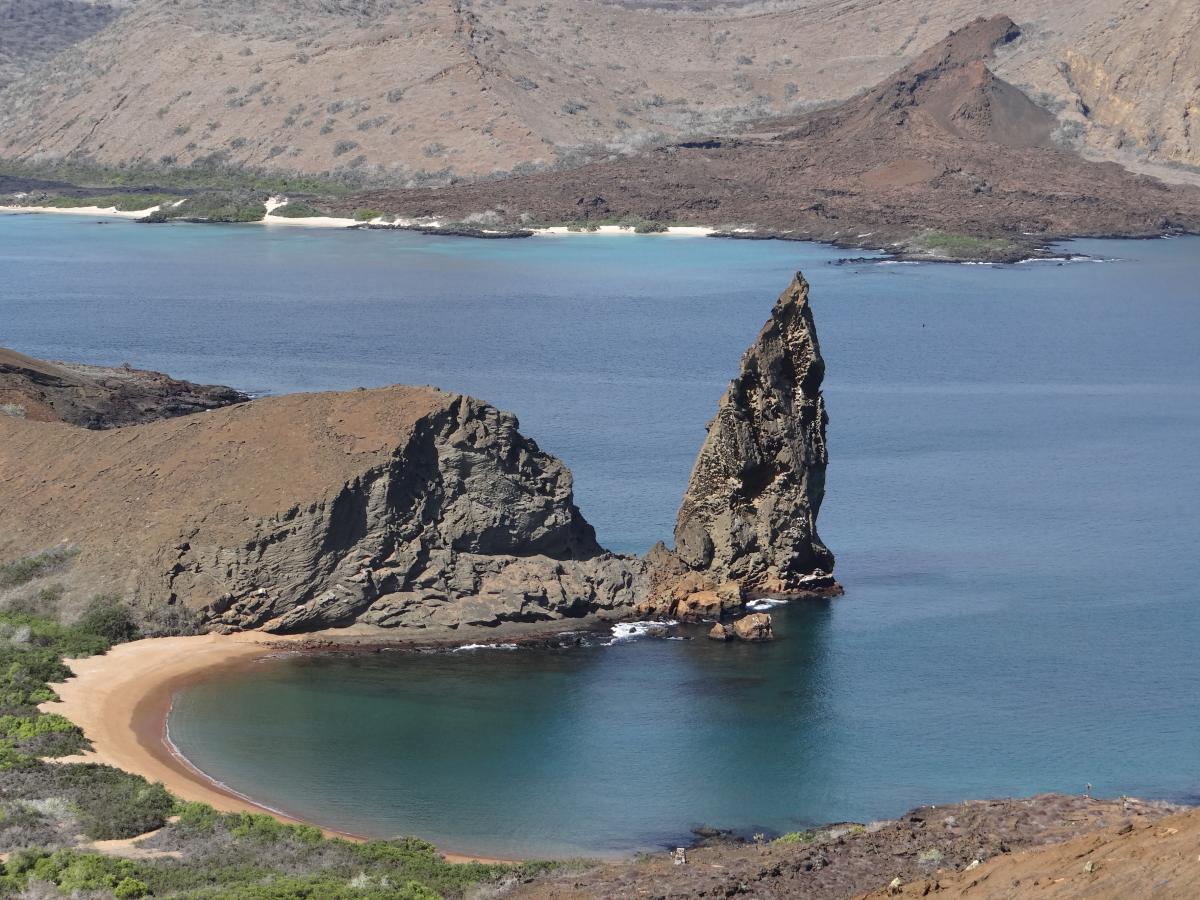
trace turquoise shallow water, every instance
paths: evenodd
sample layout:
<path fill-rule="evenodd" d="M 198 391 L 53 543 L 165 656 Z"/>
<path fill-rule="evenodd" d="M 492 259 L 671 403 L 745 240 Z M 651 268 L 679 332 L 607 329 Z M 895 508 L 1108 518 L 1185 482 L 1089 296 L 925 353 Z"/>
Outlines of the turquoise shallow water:
<path fill-rule="evenodd" d="M 454 849 L 500 854 L 616 852 L 674 842 L 696 824 L 785 831 L 825 820 L 882 818 L 921 803 L 1054 789 L 1190 799 L 1200 794 L 1196 586 L 1200 581 L 1200 239 L 1071 244 L 1113 262 L 1008 266 L 827 265 L 838 253 L 815 245 L 678 239 L 585 237 L 490 243 L 383 234 L 271 233 L 259 228 L 99 226 L 63 217 L 0 217 L 0 343 L 39 355 L 144 365 L 260 391 L 316 389 L 410 381 L 469 391 L 518 413 L 525 431 L 573 467 L 580 505 L 611 548 L 639 552 L 666 536 L 690 466 L 723 386 L 794 268 L 809 275 L 826 360 L 832 460 L 821 534 L 837 554 L 844 599 L 775 610 L 779 641 L 764 647 L 644 640 L 576 650 L 281 658 L 196 686 L 178 699 L 171 735 L 204 770 L 270 804 L 333 826 L 378 835 L 414 832 Z"/>

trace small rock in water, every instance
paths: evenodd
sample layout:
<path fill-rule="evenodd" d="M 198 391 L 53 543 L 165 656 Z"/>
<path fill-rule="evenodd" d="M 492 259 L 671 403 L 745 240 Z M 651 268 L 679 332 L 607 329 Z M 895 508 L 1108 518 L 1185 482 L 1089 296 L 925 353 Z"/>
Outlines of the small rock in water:
<path fill-rule="evenodd" d="M 716 623 L 708 633 L 708 638 L 712 640 L 720 641 L 724 642 L 732 640 L 734 636 L 729 626 L 721 623 Z"/>
<path fill-rule="evenodd" d="M 733 629 L 735 634 L 739 639 L 747 641 L 769 641 L 774 639 L 771 615 L 765 613 L 753 613 L 733 622 Z"/>

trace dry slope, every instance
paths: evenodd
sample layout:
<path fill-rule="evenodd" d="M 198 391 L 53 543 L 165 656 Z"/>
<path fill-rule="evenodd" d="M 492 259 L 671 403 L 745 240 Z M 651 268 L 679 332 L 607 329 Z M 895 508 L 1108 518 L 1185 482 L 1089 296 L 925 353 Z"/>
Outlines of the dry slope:
<path fill-rule="evenodd" d="M 797 237 L 813 237 L 879 246 L 927 228 L 1005 239 L 994 246 L 999 259 L 1059 235 L 1154 234 L 1171 228 L 1200 229 L 1200 190 L 1132 175 L 1115 164 L 1090 163 L 1052 143 L 1053 118 L 1013 85 L 999 78 L 987 67 L 994 50 L 1019 42 L 1021 33 L 1010 18 L 1003 16 L 973 21 L 927 50 L 902 70 L 857 97 L 835 107 L 776 120 L 774 133 L 667 147 L 638 157 L 595 163 L 576 170 L 432 190 L 374 192 L 336 202 L 335 207 L 369 206 L 397 214 L 460 217 L 494 209 L 514 221 L 523 215 L 550 221 L 635 217 L 703 224 L 752 225 Z M 967 242 L 961 255 L 987 256 L 991 245 Z M 951 251 L 931 239 L 926 249 Z"/>
<path fill-rule="evenodd" d="M 510 621 L 543 621 L 612 610 L 632 603 L 640 566 L 604 552 L 573 503 L 571 473 L 518 432 L 516 418 L 472 399 L 431 389 L 395 387 L 377 390 L 267 398 L 200 415 L 103 432 L 0 416 L 0 559 L 10 559 L 62 543 L 79 547 L 65 581 L 72 594 L 115 593 L 145 609 L 165 603 L 185 605 L 216 626 L 297 632 L 357 622 L 424 632 Z"/>
<path fill-rule="evenodd" d="M 26 39 L 8 50 L 15 82 L 0 94 L 0 155 L 27 160 L 70 157 L 106 163 L 227 163 L 281 171 L 324 172 L 339 170 L 404 180 L 486 175 L 578 158 L 576 148 L 622 153 L 671 136 L 726 133 L 745 121 L 845 99 L 908 63 L 922 49 L 978 15 L 1008 14 L 1024 26 L 1025 38 L 1001 63 L 1000 74 L 1059 110 L 1096 153 L 1122 152 L 1193 165 L 1200 164 L 1194 126 L 1200 70 L 1197 9 L 1189 0 L 1065 0 L 1050 5 L 1040 0 L 794 0 L 732 4 L 583 0 L 380 0 L 332 4 L 310 0 L 136 0 L 116 22 L 49 60 Z M 83 26 L 61 29 L 63 46 L 103 21 L 95 11 Z"/>

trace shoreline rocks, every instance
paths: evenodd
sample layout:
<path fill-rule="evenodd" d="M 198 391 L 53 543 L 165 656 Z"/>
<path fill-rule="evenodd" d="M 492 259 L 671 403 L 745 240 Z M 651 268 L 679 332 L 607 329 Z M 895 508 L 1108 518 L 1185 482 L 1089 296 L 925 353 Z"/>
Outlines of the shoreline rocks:
<path fill-rule="evenodd" d="M 62 422 L 94 430 L 139 424 L 221 408 L 251 400 L 248 395 L 229 387 L 218 385 L 202 385 L 172 378 L 161 373 L 124 366 L 108 367 L 45 361 L 0 347 L 0 414 L 41 422 Z"/>

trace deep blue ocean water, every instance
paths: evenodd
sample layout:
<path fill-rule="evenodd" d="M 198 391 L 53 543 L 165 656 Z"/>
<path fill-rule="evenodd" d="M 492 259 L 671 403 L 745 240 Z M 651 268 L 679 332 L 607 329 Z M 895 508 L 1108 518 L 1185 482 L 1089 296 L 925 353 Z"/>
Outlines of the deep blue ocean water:
<path fill-rule="evenodd" d="M 765 647 L 647 639 L 574 650 L 281 658 L 196 686 L 177 699 L 171 736 L 202 769 L 261 801 L 334 827 L 375 835 L 415 833 L 453 849 L 507 855 L 615 852 L 673 843 L 696 824 L 781 832 L 825 821 L 887 817 L 922 803 L 1057 790 L 1189 799 L 1200 795 L 1200 552 L 1200 239 L 1072 242 L 1067 249 L 1109 261 L 1001 266 L 829 264 L 840 252 L 813 244 L 592 236 L 487 242 L 408 235 L 179 225 L 154 227 L 52 216 L 0 216 L 0 344 L 42 357 L 135 365 L 265 393 L 411 382 L 470 392 L 519 414 L 524 430 L 574 469 L 578 502 L 609 548 L 638 553 L 669 533 L 691 463 L 722 390 L 794 269 L 806 271 L 828 371 L 831 462 L 820 533 L 836 554 L 846 597 L 774 610 L 779 640 Z"/>

